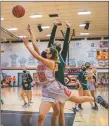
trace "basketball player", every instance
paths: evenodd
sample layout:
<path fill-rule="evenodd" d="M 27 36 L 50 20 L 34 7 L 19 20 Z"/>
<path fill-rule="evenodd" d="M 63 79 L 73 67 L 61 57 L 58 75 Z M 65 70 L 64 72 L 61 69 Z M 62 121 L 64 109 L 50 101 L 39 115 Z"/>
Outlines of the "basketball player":
<path fill-rule="evenodd" d="M 65 86 L 64 86 L 59 82 L 55 79 L 55 71 L 58 70 L 58 54 L 57 50 L 51 47 L 46 49 L 45 51 L 46 53 L 46 57 L 48 58 L 44 58 L 38 53 L 33 49 L 32 49 L 30 44 L 29 46 L 29 40 L 28 42 L 27 38 L 23 38 L 25 39 L 23 40 L 26 47 L 35 59 L 38 60 L 38 65 L 37 69 L 38 73 L 38 78 L 42 87 L 42 94 L 43 98 L 41 103 L 39 111 L 38 126 L 43 126 L 45 118 L 51 107 L 52 107 L 56 104 L 58 104 L 58 101 L 63 103 L 68 100 L 72 102 L 78 103 L 91 102 L 95 101 L 95 100 L 103 106 L 104 107 L 108 109 L 109 107 L 109 106 L 104 99 L 100 96 L 99 96 L 95 99 L 93 97 L 89 96 L 76 96 L 72 95 L 72 91 L 70 90 Z M 54 126 L 56 126 L 58 122 L 55 124 L 51 124 Z M 58 116 L 57 114 L 57 120 L 55 121 L 58 121 Z"/>
<path fill-rule="evenodd" d="M 96 89 L 97 87 L 96 82 L 96 78 L 93 71 L 92 67 L 90 65 L 89 69 L 87 66 L 87 72 L 86 70 L 88 77 L 88 82 L 87 80 L 88 88 L 93 98 L 94 97 L 95 99 L 96 95 Z M 98 110 L 98 107 L 96 102 L 94 102 L 94 106 L 92 106 L 92 109 L 97 110 Z"/>
<path fill-rule="evenodd" d="M 68 49 L 69 40 L 70 30 L 70 25 L 66 20 L 65 24 L 66 22 L 66 27 L 67 27 L 65 36 L 63 45 L 63 49 L 61 49 L 61 44 L 59 42 L 55 42 L 54 44 L 54 42 L 56 31 L 58 24 L 60 24 L 60 20 L 58 18 L 55 22 L 50 38 L 48 45 L 48 47 L 51 47 L 53 44 L 53 47 L 55 47 L 59 54 L 59 60 L 60 62 L 58 64 L 58 71 L 55 72 L 55 76 L 57 81 L 58 81 L 65 86 L 64 76 L 64 72 L 66 64 L 65 65 Z M 65 104 L 60 102 L 59 105 L 60 105 L 60 109 L 59 122 L 59 126 L 65 126 L 65 121 L 64 112 L 64 108 Z"/>
<path fill-rule="evenodd" d="M 90 91 L 89 92 L 87 81 L 88 83 L 88 76 L 86 71 L 86 67 L 83 65 L 82 64 L 81 70 L 78 75 L 78 79 L 80 82 L 82 86 L 83 91 L 83 95 L 86 96 L 91 96 Z M 93 108 L 93 102 L 90 102 L 92 106 Z M 79 106 L 81 108 L 82 108 L 80 103 Z"/>
<path fill-rule="evenodd" d="M 86 62 L 84 67 L 84 65 L 82 65 L 81 69 L 83 70 L 79 72 L 78 77 L 79 80 L 82 86 L 83 91 L 83 95 L 90 96 L 91 94 L 93 98 L 95 96 L 95 92 L 94 94 L 92 90 L 95 89 L 94 86 L 95 88 L 94 82 L 95 84 L 95 80 L 92 78 L 94 74 L 92 71 L 93 70 L 88 69 L 90 68 L 90 63 Z M 96 102 L 95 103 L 95 107 L 93 107 L 93 103 L 91 102 L 92 109 L 97 110 L 98 108 Z M 83 109 L 80 103 L 78 106 L 78 107 L 81 111 Z M 78 109 L 74 108 L 73 109 L 73 110 L 78 111 Z M 87 77 L 82 76 L 84 75 Z M 92 87 L 91 84 L 91 82 L 92 83 Z M 85 80 L 83 79 L 86 78 Z M 93 84 L 92 82 L 93 81 Z M 92 88 L 93 86 L 93 89 Z"/>
<path fill-rule="evenodd" d="M 30 72 L 29 74 L 25 68 L 23 71 L 22 79 L 22 83 L 23 91 L 21 92 L 21 96 L 24 102 L 23 108 L 24 107 L 30 106 L 31 92 L 31 86 L 32 78 L 30 74 Z M 26 96 L 27 96 L 28 102 L 29 103 L 26 102 L 25 97 Z"/>
<path fill-rule="evenodd" d="M 33 103 L 32 98 L 32 84 L 29 86 L 31 86 L 30 91 L 30 103 Z M 33 80 L 28 70 L 27 73 L 28 73 L 32 83 Z"/>
<path fill-rule="evenodd" d="M 58 71 L 56 71 L 55 76 L 58 81 L 62 84 L 65 85 L 64 78 L 64 73 L 65 67 L 66 63 L 65 65 L 68 49 L 69 36 L 70 32 L 70 24 L 67 23 L 69 22 L 65 22 L 67 27 L 67 28 L 64 41 L 63 48 L 61 52 L 61 44 L 59 43 L 54 43 L 55 36 L 57 28 L 57 26 L 61 23 L 59 19 L 56 19 L 54 24 L 50 38 L 48 45 L 48 47 L 51 47 L 53 44 L 53 48 L 54 46 L 57 50 L 59 54 L 59 60 L 60 62 L 58 64 Z M 59 103 L 60 107 L 60 111 L 59 122 L 60 126 L 65 126 L 64 107 L 65 104 L 63 103 Z M 41 55 L 45 58 L 46 58 L 46 56 L 43 51 Z M 35 38 L 34 40 L 32 36 L 34 35 L 31 36 L 30 30 L 29 30 L 28 30 L 30 34 L 31 38 L 31 40 L 32 38 L 34 42 L 35 40 Z M 38 51 L 36 48 L 34 44 L 33 45 L 35 50 Z M 55 115 L 54 112 L 53 115 Z M 54 118 L 56 117 L 51 117 Z M 29 29 L 29 27 L 27 28 Z"/>

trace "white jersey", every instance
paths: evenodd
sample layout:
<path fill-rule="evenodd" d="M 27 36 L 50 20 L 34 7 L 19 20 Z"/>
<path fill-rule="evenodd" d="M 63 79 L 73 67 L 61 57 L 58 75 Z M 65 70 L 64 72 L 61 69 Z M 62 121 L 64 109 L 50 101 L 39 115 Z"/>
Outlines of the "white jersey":
<path fill-rule="evenodd" d="M 38 80 L 42 86 L 45 85 L 46 85 L 51 82 L 55 80 L 55 71 L 50 69 L 44 64 L 40 62 L 38 62 L 37 70 Z"/>
<path fill-rule="evenodd" d="M 45 65 L 40 62 L 39 63 L 37 68 L 38 80 L 42 86 L 42 97 L 43 95 L 42 101 L 46 102 L 44 101 L 54 102 L 54 103 L 58 101 L 63 103 L 71 97 L 72 91 L 68 89 L 68 88 L 64 86 L 59 82 L 55 80 L 55 72 L 54 70 L 56 69 L 52 70 L 51 70 Z"/>
<path fill-rule="evenodd" d="M 88 76 L 88 80 L 91 80 L 92 79 L 94 74 L 93 71 L 94 70 L 88 70 L 86 71 Z"/>

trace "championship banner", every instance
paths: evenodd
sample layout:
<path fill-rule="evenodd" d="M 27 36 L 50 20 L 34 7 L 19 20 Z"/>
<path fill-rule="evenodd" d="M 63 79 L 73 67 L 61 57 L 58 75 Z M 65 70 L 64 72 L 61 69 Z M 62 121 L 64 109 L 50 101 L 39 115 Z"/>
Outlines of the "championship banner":
<path fill-rule="evenodd" d="M 65 68 L 65 73 L 64 71 L 65 77 L 64 79 L 66 84 L 71 86 L 75 86 L 75 81 L 77 76 L 80 71 L 81 68 Z"/>
<path fill-rule="evenodd" d="M 99 44 L 100 48 L 108 48 L 109 46 L 109 41 L 100 41 L 100 46 Z"/>
<path fill-rule="evenodd" d="M 96 51 L 96 59 L 99 60 L 103 60 L 104 61 L 109 60 L 109 55 L 108 57 L 109 50 L 107 49 L 100 49 Z"/>

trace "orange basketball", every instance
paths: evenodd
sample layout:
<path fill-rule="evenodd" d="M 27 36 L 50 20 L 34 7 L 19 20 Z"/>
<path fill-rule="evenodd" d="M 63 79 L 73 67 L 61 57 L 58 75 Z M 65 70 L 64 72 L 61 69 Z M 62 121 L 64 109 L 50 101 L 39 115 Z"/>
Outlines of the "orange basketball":
<path fill-rule="evenodd" d="M 13 7 L 12 12 L 15 17 L 20 18 L 24 16 L 25 12 L 25 11 L 24 7 L 20 5 L 15 5 L 17 6 Z"/>

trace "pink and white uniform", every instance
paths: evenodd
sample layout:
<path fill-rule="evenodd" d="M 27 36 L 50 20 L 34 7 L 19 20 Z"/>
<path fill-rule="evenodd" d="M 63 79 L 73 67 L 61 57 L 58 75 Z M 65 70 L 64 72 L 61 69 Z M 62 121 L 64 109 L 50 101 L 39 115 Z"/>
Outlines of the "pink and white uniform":
<path fill-rule="evenodd" d="M 88 78 L 87 82 L 88 86 L 88 89 L 91 91 L 95 91 L 96 89 L 95 85 L 93 84 L 95 83 L 93 78 L 94 72 L 93 74 L 93 70 L 87 70 L 86 73 L 87 71 Z"/>
<path fill-rule="evenodd" d="M 40 83 L 42 86 L 42 93 L 43 99 L 41 100 L 45 101 L 54 102 L 58 101 L 63 103 L 70 98 L 72 92 L 65 86 L 61 85 L 61 83 L 57 81 L 56 82 L 55 75 L 55 71 L 50 69 L 45 65 L 40 62 L 39 61 L 37 69 L 38 79 Z"/>

